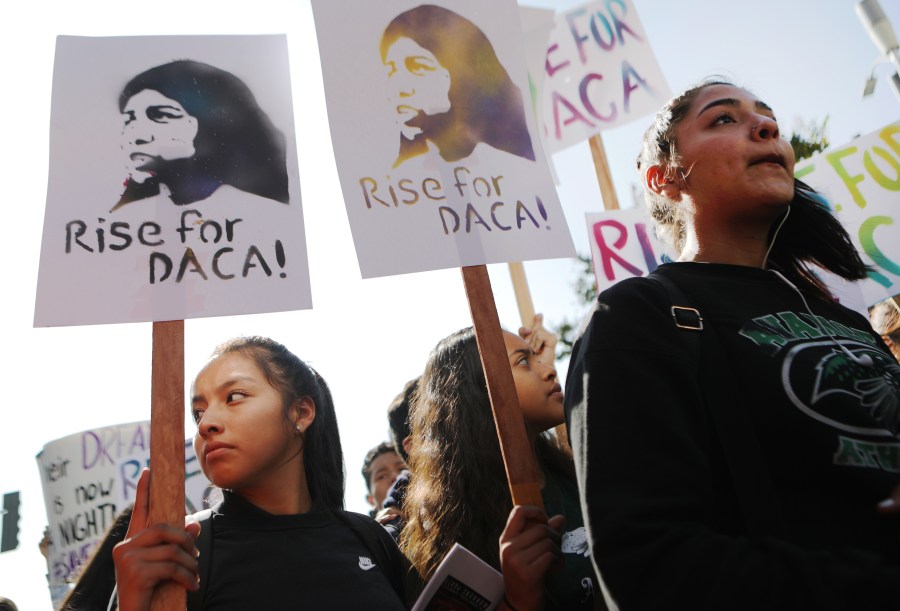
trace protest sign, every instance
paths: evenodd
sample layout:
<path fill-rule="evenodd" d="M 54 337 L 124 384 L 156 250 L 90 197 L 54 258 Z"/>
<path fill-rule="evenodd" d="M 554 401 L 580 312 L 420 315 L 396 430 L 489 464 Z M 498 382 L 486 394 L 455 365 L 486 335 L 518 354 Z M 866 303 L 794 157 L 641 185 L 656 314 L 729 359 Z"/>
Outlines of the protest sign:
<path fill-rule="evenodd" d="M 536 131 L 522 49 L 520 17 L 515 1 L 480 2 L 473 0 L 453 2 L 451 8 L 402 0 L 375 3 L 364 0 L 326 0 L 313 2 L 333 146 L 361 273 L 366 278 L 452 267 L 573 256 L 571 239 Z"/>
<path fill-rule="evenodd" d="M 150 464 L 150 422 L 142 421 L 82 431 L 47 443 L 37 457 L 52 542 L 51 551 L 48 561 L 50 585 L 61 585 L 77 576 L 77 571 L 101 540 L 119 512 L 134 500 L 137 481 L 142 470 Z M 190 439 L 184 443 L 184 470 L 187 512 L 204 509 L 211 485 L 200 470 Z"/>
<path fill-rule="evenodd" d="M 656 111 L 672 96 L 631 0 L 602 0 L 559 13 L 547 49 L 543 90 L 543 119 L 544 139 L 552 153 L 611 128 Z"/>
<path fill-rule="evenodd" d="M 600 293 L 622 279 L 643 276 L 653 271 L 659 264 L 674 260 L 674 252 L 656 237 L 653 225 L 647 213 L 642 208 L 630 208 L 622 210 L 611 210 L 585 214 L 590 240 L 592 259 L 598 289 Z"/>
<path fill-rule="evenodd" d="M 860 283 L 866 305 L 870 306 L 900 292 L 900 121 L 838 147 L 832 147 L 798 164 L 794 175 L 821 193 L 833 208 L 841 222 L 848 231 L 864 261 L 873 267 L 868 278 Z"/>
<path fill-rule="evenodd" d="M 290 310 L 311 307 L 286 41 L 285 36 L 180 36 L 92 38 L 61 36 L 57 40 L 51 113 L 49 178 L 34 322 L 38 326 L 174 320 L 199 317 Z"/>

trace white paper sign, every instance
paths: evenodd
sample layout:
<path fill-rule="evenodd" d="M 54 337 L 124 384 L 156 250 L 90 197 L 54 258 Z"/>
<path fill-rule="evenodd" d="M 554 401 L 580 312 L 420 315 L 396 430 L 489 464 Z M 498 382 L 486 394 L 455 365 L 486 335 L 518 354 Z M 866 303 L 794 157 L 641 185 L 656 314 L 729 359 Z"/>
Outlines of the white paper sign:
<path fill-rule="evenodd" d="M 604 130 L 657 111 L 672 95 L 653 53 L 632 0 L 605 0 L 590 3 L 561 13 L 557 16 L 547 52 L 543 90 L 544 139 L 549 149 L 554 152 L 586 139 Z"/>
<path fill-rule="evenodd" d="M 83 431 L 47 443 L 37 457 L 52 542 L 48 563 L 51 586 L 63 584 L 75 577 L 80 566 L 102 540 L 118 513 L 134 500 L 137 482 L 142 470 L 149 465 L 150 445 L 150 421 L 142 421 Z M 211 485 L 200 470 L 190 438 L 185 444 L 186 510 L 191 513 L 204 509 Z"/>
<path fill-rule="evenodd" d="M 308 267 L 301 205 L 286 37 L 278 36 L 188 36 L 93 38 L 59 36 L 57 43 L 51 114 L 49 179 L 34 324 L 46 326 L 166 320 L 311 308 Z"/>
<path fill-rule="evenodd" d="M 840 221 L 848 231 L 864 261 L 874 268 L 868 278 L 860 283 L 866 305 L 870 306 L 900 292 L 900 121 L 838 147 L 833 147 L 798 164 L 794 175 L 821 193 L 834 208 Z"/>
<path fill-rule="evenodd" d="M 591 247 L 592 260 L 599 293 L 623 279 L 643 276 L 654 270 L 658 265 L 675 259 L 673 251 L 656 237 L 653 224 L 647 213 L 642 209 L 612 210 L 585 214 Z"/>
<path fill-rule="evenodd" d="M 479 264 L 574 256 L 574 249 L 534 125 L 527 77 L 522 58 L 520 16 L 514 0 L 491 1 L 471 0 L 425 5 L 407 0 L 374 3 L 368 0 L 313 0 L 313 4 L 334 152 L 362 276 L 371 277 Z"/>

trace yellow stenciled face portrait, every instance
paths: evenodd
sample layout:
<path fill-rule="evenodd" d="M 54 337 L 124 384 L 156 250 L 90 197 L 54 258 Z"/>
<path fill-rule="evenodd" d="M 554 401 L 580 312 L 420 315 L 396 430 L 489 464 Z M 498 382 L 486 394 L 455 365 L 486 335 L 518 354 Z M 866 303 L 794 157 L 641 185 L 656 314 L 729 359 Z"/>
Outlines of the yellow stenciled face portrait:
<path fill-rule="evenodd" d="M 450 84 L 450 73 L 431 52 L 425 49 L 409 38 L 402 37 L 396 40 L 388 49 L 384 64 L 388 70 L 390 100 L 394 108 L 402 136 L 410 140 L 423 131 L 420 127 L 410 124 L 419 114 L 432 115 L 449 111 L 451 107 L 449 96 Z"/>

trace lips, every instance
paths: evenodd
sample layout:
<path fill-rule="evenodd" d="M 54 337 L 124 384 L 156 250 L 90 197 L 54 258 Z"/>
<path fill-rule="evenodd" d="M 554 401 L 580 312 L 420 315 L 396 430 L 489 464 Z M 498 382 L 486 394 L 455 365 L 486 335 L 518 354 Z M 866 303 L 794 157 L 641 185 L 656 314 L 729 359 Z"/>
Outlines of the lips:
<path fill-rule="evenodd" d="M 203 451 L 204 457 L 207 461 L 225 455 L 230 450 L 234 449 L 233 446 L 215 441 L 205 444 Z"/>
<path fill-rule="evenodd" d="M 751 160 L 750 165 L 773 164 L 778 165 L 786 169 L 786 161 L 783 155 L 773 153 L 757 157 Z"/>
<path fill-rule="evenodd" d="M 551 390 L 547 395 L 562 394 L 562 389 L 559 383 L 555 384 Z"/>

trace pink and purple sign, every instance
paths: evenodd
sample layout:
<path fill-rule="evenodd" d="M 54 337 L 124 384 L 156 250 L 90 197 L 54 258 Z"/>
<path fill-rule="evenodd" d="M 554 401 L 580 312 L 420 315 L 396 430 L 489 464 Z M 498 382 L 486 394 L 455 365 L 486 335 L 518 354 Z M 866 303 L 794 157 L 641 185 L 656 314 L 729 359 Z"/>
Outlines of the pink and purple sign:
<path fill-rule="evenodd" d="M 550 152 L 556 152 L 608 129 L 657 111 L 672 95 L 655 57 L 632 0 L 600 0 L 558 14 L 546 55 L 542 105 L 544 140 Z"/>

